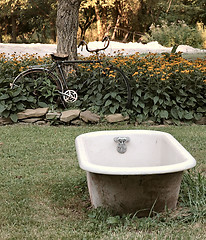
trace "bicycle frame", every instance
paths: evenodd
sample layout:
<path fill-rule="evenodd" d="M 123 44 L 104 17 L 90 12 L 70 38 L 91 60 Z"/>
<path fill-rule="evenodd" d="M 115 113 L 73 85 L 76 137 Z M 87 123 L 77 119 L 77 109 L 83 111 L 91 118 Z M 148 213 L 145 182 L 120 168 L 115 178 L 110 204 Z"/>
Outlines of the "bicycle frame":
<path fill-rule="evenodd" d="M 66 66 L 76 64 L 85 64 L 83 63 L 90 64 L 101 63 L 104 61 L 100 60 L 65 60 L 63 61 L 55 61 L 50 68 L 45 68 L 50 72 L 54 72 L 56 68 L 57 70 L 58 68 L 59 75 L 57 76 L 62 82 L 64 87 L 67 89 L 67 85 L 65 73 L 62 66 Z"/>
<path fill-rule="evenodd" d="M 58 88 L 58 92 L 63 98 L 64 102 L 73 102 L 77 100 L 78 96 L 77 92 L 73 89 L 69 89 L 71 86 L 69 82 L 68 84 L 67 78 L 67 74 L 64 68 L 66 66 L 71 66 L 71 65 L 75 68 L 75 64 L 94 64 L 98 63 L 102 66 L 99 67 L 99 74 L 103 73 L 105 77 L 107 72 L 108 71 L 101 71 L 102 69 L 110 71 L 115 71 L 119 73 L 122 80 L 126 87 L 126 91 L 128 94 L 128 103 L 131 99 L 131 92 L 129 84 L 127 79 L 123 72 L 108 61 L 108 59 L 101 58 L 99 52 L 106 49 L 109 45 L 109 40 L 107 37 L 102 40 L 105 41 L 105 47 L 101 49 L 97 49 L 93 50 L 89 49 L 85 41 L 81 41 L 79 45 L 86 45 L 86 49 L 88 52 L 95 53 L 97 59 L 93 60 L 68 60 L 68 56 L 60 56 L 53 54 L 51 54 L 52 59 L 53 63 L 49 64 L 41 65 L 30 66 L 30 70 L 25 70 L 27 71 L 20 73 L 14 80 L 12 85 L 11 83 L 11 88 L 17 85 L 14 83 L 20 79 L 31 75 L 32 71 L 41 75 L 42 73 L 49 74 L 50 78 L 57 84 Z M 75 77 L 75 75 L 71 77 Z"/>
<path fill-rule="evenodd" d="M 83 63 L 90 64 L 101 63 L 104 61 L 100 60 L 63 60 L 65 61 L 58 60 L 60 61 L 56 61 L 51 64 L 43 65 L 34 65 L 29 67 L 32 69 L 40 69 L 47 70 L 47 71 L 52 73 L 55 72 L 55 69 L 58 69 L 60 76 L 59 76 L 55 76 L 59 78 L 60 77 L 62 82 L 65 85 L 63 86 L 67 86 L 65 74 L 62 66 L 64 65 L 66 66 L 76 64 L 85 64 Z M 50 66 L 52 67 L 47 67 Z"/>
<path fill-rule="evenodd" d="M 86 50 L 91 53 L 95 53 L 98 60 L 64 60 L 64 58 L 61 59 L 61 57 L 56 56 L 53 54 L 51 54 L 52 58 L 54 62 L 52 64 L 50 68 L 47 68 L 48 65 L 40 65 L 30 67 L 32 68 L 41 68 L 46 70 L 51 73 L 52 73 L 56 70 L 54 69 L 58 69 L 59 75 L 57 74 L 56 78 L 60 78 L 60 80 L 62 83 L 64 88 L 67 89 L 68 89 L 66 79 L 65 73 L 62 66 L 64 65 L 66 66 L 76 64 L 85 64 L 83 63 L 90 64 L 101 63 L 104 61 L 99 58 L 99 52 L 106 49 L 109 45 L 110 42 L 108 37 L 103 37 L 105 38 L 101 41 L 104 42 L 105 42 L 105 44 L 104 48 L 100 49 L 90 50 L 88 47 L 87 43 L 83 40 L 79 43 L 78 48 L 81 46 L 83 47 L 84 45 L 86 46 Z M 43 67 L 44 66 L 46 67 Z"/>

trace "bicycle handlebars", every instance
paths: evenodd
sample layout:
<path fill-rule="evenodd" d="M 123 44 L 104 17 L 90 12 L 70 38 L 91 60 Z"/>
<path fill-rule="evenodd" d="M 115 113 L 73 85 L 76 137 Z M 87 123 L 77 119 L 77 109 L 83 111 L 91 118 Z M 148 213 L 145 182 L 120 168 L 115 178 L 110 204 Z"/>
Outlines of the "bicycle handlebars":
<path fill-rule="evenodd" d="M 83 47 L 85 44 L 86 48 L 87 51 L 92 53 L 93 52 L 97 53 L 96 54 L 100 51 L 105 50 L 107 48 L 108 48 L 110 41 L 108 37 L 107 36 L 103 38 L 102 42 L 106 42 L 104 44 L 104 48 L 91 50 L 88 48 L 88 44 L 85 42 L 87 41 L 81 40 L 78 46 L 78 49 L 81 45 Z"/>

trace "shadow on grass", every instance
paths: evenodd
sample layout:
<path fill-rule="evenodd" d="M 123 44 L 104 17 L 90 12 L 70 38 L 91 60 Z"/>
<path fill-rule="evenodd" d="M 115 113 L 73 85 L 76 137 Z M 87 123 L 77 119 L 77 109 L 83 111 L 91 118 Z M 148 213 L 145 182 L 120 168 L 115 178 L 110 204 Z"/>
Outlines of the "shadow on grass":
<path fill-rule="evenodd" d="M 79 176 L 81 177 L 77 177 L 68 179 L 69 178 L 62 179 L 62 181 L 50 186 L 50 188 L 53 204 L 58 208 L 64 208 L 79 212 L 80 213 L 84 213 L 90 206 L 89 194 L 88 191 L 86 177 L 84 176 L 85 177 Z"/>

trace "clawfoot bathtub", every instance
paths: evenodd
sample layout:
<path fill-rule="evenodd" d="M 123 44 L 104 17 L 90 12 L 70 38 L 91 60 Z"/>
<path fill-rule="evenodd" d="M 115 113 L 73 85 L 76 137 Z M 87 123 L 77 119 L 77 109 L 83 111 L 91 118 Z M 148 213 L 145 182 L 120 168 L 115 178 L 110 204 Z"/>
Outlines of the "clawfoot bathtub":
<path fill-rule="evenodd" d="M 184 147 L 171 135 L 165 132 L 146 130 L 116 130 L 112 131 L 101 131 L 88 133 L 80 135 L 75 140 L 77 155 L 80 167 L 87 172 L 87 179 L 89 192 L 92 205 L 96 208 L 101 206 L 110 209 L 116 214 L 136 213 L 140 217 L 149 215 L 153 212 L 160 212 L 166 209 L 174 209 L 177 203 L 183 172 L 183 171 L 191 168 L 196 165 L 196 161 Z"/>

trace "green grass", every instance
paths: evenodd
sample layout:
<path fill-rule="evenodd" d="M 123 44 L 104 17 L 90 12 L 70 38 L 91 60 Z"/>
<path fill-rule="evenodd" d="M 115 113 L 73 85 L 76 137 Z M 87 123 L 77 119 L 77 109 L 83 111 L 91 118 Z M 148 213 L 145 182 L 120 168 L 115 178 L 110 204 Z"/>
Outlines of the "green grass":
<path fill-rule="evenodd" d="M 205 228 L 206 208 L 205 190 L 206 182 L 205 174 L 206 138 L 206 126 L 178 126 L 156 127 L 135 127 L 131 125 L 119 126 L 98 126 L 71 127 L 59 126 L 61 127 L 12 125 L 0 127 L 0 239 L 68 239 L 116 239 L 120 240 L 131 239 L 204 239 L 206 232 Z M 134 216 L 114 216 L 102 209 L 91 209 L 87 188 L 85 172 L 79 168 L 76 156 L 74 141 L 76 136 L 85 132 L 109 129 L 133 129 L 150 129 L 163 131 L 171 133 L 197 160 L 197 167 L 184 175 L 178 206 L 177 210 L 156 215 L 152 218 L 143 218 L 139 219 Z"/>
<path fill-rule="evenodd" d="M 194 61 L 199 58 L 200 59 L 204 59 L 206 56 L 206 52 L 200 52 L 202 53 L 198 52 L 200 53 L 184 53 L 182 54 L 183 58 L 188 59 L 186 60 Z"/>

